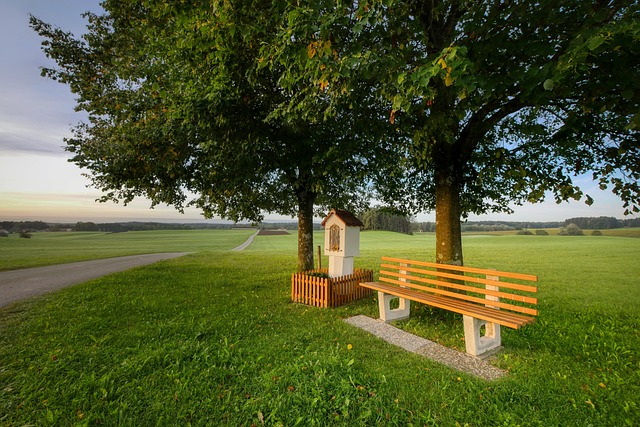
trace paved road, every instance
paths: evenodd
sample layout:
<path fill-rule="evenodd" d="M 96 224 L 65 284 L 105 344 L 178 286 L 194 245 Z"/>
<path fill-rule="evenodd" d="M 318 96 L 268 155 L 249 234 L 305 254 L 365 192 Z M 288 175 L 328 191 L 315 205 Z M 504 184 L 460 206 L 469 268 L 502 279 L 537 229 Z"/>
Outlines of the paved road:
<path fill-rule="evenodd" d="M 34 268 L 0 272 L 0 307 L 4 306 L 25 298 L 61 289 L 65 287 L 80 283 L 109 274 L 130 269 L 134 267 L 150 264 L 162 260 L 179 257 L 188 254 L 185 252 L 178 253 L 168 253 L 148 254 L 111 258 L 71 263 Z"/>

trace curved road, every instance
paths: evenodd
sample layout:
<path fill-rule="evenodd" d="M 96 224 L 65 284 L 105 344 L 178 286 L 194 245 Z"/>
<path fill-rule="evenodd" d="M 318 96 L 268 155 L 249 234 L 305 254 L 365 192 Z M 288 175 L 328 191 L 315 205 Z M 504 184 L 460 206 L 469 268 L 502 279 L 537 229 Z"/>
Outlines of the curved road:
<path fill-rule="evenodd" d="M 130 269 L 134 267 L 150 264 L 162 260 L 185 256 L 187 252 L 165 253 L 136 255 L 79 262 L 33 268 L 0 272 L 0 308 L 16 301 L 33 296 L 61 289 L 66 287 L 110 274 Z"/>

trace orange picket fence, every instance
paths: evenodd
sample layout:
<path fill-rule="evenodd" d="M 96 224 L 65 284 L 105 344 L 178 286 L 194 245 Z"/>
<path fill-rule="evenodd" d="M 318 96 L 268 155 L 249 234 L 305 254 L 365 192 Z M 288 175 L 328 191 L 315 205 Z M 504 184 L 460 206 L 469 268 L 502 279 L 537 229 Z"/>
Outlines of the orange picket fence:
<path fill-rule="evenodd" d="M 364 269 L 355 268 L 353 274 L 334 278 L 326 277 L 328 269 L 313 270 L 292 274 L 292 301 L 322 308 L 335 307 L 372 295 L 373 291 L 369 289 L 361 287 L 358 284 L 362 282 L 369 282 L 373 281 L 373 271 Z"/>

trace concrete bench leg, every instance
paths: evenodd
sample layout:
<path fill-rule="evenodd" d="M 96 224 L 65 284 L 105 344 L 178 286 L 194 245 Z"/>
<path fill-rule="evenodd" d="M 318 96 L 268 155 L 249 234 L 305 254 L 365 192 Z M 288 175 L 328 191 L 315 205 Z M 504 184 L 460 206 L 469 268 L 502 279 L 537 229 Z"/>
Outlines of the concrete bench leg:
<path fill-rule="evenodd" d="M 389 322 L 393 320 L 399 320 L 409 318 L 410 314 L 410 300 L 393 295 L 378 291 L 378 296 L 380 319 L 385 322 Z M 399 302 L 399 307 L 395 309 L 391 309 L 391 301 L 398 298 Z"/>
<path fill-rule="evenodd" d="M 476 356 L 480 356 L 487 352 L 497 348 L 501 345 L 500 325 L 498 324 L 463 315 L 466 352 L 469 354 Z M 485 326 L 485 332 L 484 336 L 481 336 L 481 330 L 482 326 Z"/>

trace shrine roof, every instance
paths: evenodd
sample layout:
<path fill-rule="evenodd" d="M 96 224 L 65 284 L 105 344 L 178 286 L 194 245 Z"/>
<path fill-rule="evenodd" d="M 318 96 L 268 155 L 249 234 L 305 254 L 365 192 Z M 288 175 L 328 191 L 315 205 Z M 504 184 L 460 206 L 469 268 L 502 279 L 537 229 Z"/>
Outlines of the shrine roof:
<path fill-rule="evenodd" d="M 351 213 L 345 210 L 331 209 L 331 210 L 327 217 L 322 221 L 321 226 L 324 227 L 326 222 L 334 215 L 343 222 L 346 226 L 359 227 L 364 227 L 363 223 L 356 217 Z"/>

